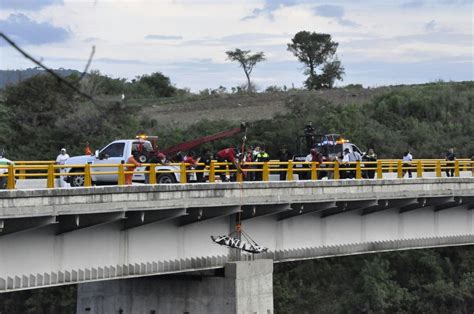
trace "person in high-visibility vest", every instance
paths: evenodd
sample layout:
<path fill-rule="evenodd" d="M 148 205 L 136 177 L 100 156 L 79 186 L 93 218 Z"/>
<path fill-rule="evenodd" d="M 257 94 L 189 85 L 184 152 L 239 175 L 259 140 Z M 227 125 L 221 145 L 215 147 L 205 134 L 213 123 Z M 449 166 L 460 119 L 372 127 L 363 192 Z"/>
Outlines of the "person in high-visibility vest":
<path fill-rule="evenodd" d="M 133 151 L 132 155 L 128 158 L 126 163 L 130 165 L 126 167 L 125 166 L 125 171 L 131 173 L 126 173 L 125 176 L 125 184 L 128 185 L 132 185 L 133 171 L 134 171 L 136 167 L 140 167 L 141 165 L 141 163 L 136 160 L 136 157 L 137 153 Z"/>

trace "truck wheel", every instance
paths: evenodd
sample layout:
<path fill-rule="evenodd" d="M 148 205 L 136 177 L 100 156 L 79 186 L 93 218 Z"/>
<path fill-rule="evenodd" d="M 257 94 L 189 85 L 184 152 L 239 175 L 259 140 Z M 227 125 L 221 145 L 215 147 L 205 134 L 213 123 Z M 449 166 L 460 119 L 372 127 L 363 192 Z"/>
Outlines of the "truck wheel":
<path fill-rule="evenodd" d="M 143 154 L 138 156 L 138 161 L 141 163 L 145 163 L 149 160 L 148 159 L 147 155 Z"/>
<path fill-rule="evenodd" d="M 69 184 L 70 182 L 71 187 L 83 187 L 84 185 L 85 179 L 84 175 L 71 175 L 69 179 Z M 76 172 L 84 172 L 84 169 L 73 169 L 70 174 L 74 174 Z"/>
<path fill-rule="evenodd" d="M 157 180 L 156 180 L 158 184 L 170 184 L 177 183 L 176 179 L 174 175 L 175 174 L 170 174 L 164 173 L 166 174 L 160 174 L 157 176 Z"/>

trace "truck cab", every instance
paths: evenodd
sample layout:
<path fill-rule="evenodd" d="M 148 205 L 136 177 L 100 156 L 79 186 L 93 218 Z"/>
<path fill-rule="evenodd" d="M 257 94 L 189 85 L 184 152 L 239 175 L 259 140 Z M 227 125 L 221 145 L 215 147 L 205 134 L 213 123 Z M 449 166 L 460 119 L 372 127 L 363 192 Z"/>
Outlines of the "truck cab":
<path fill-rule="evenodd" d="M 3 150 L 0 150 L 0 174 L 5 175 L 9 174 L 8 173 L 8 166 L 15 163 L 8 159 L 3 157 Z M 3 176 L 1 177 L 0 178 L 0 189 L 6 189 L 7 187 L 8 178 L 7 176 Z"/>
<path fill-rule="evenodd" d="M 91 168 L 91 177 L 94 184 L 117 184 L 118 180 L 118 173 L 106 174 L 99 174 L 99 172 L 118 172 L 118 165 L 122 164 L 126 164 L 127 160 L 133 151 L 140 152 L 140 156 L 153 150 L 152 144 L 149 141 L 141 139 L 135 139 L 133 140 L 117 140 L 110 143 L 96 151 L 94 155 L 87 155 L 71 157 L 64 163 L 67 165 L 84 165 L 89 164 L 95 166 Z M 179 167 L 168 165 L 159 165 L 155 168 L 157 172 L 167 171 L 167 173 L 157 173 L 157 183 L 174 183 L 179 182 L 180 178 Z M 67 169 L 72 175 L 65 178 L 70 183 L 72 187 L 77 187 L 84 186 L 84 175 L 75 175 L 74 172 L 84 173 L 84 168 L 76 167 Z M 137 173 L 133 175 L 133 181 L 138 182 L 146 182 L 145 174 Z M 144 171 L 147 167 L 138 167 L 136 171 Z M 109 166 L 110 165 L 117 165 L 117 167 Z"/>

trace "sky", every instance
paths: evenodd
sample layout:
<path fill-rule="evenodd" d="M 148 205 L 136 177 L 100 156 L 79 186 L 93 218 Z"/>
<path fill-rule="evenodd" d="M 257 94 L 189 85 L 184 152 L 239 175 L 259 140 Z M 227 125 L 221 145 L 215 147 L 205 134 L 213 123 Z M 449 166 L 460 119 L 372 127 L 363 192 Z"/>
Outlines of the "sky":
<path fill-rule="evenodd" d="M 438 80 L 453 81 L 474 80 L 473 2 L 469 0 L 287 0 L 90 0 L 0 0 L 0 30 L 28 52 L 49 67 L 83 70 L 94 45 L 96 50 L 90 68 L 112 77 L 132 79 L 140 75 L 162 72 L 179 88 L 189 88 L 193 91 L 222 86 L 229 88 L 245 84 L 246 80 L 242 68 L 227 59 L 225 52 L 237 48 L 254 52 L 264 52 L 267 60 L 257 64 L 252 73 L 252 81 L 262 90 L 269 86 L 301 87 L 305 79 L 304 67 L 286 47 L 298 31 L 306 31 L 331 34 L 333 40 L 339 43 L 337 55 L 345 69 L 344 79 L 336 85 L 361 84 L 366 87 L 433 82 Z M 35 66 L 0 39 L 0 69 L 23 69 Z"/>

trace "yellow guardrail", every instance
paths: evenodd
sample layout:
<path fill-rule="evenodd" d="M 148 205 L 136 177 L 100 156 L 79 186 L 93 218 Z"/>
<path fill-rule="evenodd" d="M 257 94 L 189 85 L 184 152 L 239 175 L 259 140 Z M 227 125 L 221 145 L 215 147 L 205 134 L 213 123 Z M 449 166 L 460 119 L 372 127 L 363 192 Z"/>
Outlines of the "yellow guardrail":
<path fill-rule="evenodd" d="M 179 183 L 188 183 L 193 175 L 201 174 L 209 182 L 216 182 L 220 178 L 234 177 L 234 181 L 241 182 L 249 180 L 256 181 L 270 181 L 270 174 L 279 174 L 281 179 L 289 181 L 295 180 L 297 174 L 299 180 L 319 180 L 323 178 L 338 180 L 347 178 L 362 179 L 382 179 L 385 173 L 395 173 L 397 178 L 402 178 L 408 175 L 420 178 L 429 172 L 433 172 L 435 177 L 441 177 L 449 174 L 458 178 L 463 171 L 467 175 L 474 176 L 474 161 L 467 159 L 459 159 L 455 161 L 448 161 L 440 159 L 419 159 L 409 162 L 393 159 L 381 159 L 373 162 L 361 161 L 343 164 L 338 162 L 322 162 L 324 163 L 291 161 L 285 162 L 272 160 L 268 162 L 258 162 L 242 163 L 238 171 L 231 163 L 212 161 L 209 166 L 202 163 L 197 163 L 199 170 L 186 163 L 170 163 L 165 165 L 173 169 L 161 170 L 156 169 L 161 164 L 142 164 L 147 170 L 132 170 L 133 165 L 121 164 L 56 165 L 53 161 L 20 161 L 10 165 L 0 165 L 0 169 L 6 169 L 7 173 L 0 172 L 0 183 L 6 181 L 6 189 L 15 189 L 16 179 L 35 178 L 47 179 L 47 188 L 55 188 L 55 179 L 66 177 L 82 176 L 83 180 L 83 185 L 87 187 L 93 184 L 93 177 L 104 175 L 117 175 L 117 185 L 126 185 L 126 175 L 143 174 L 149 178 L 149 184 L 156 184 L 160 174 L 174 174 L 175 178 L 179 178 Z M 110 171 L 99 171 L 93 169 L 98 168 L 110 168 Z"/>

